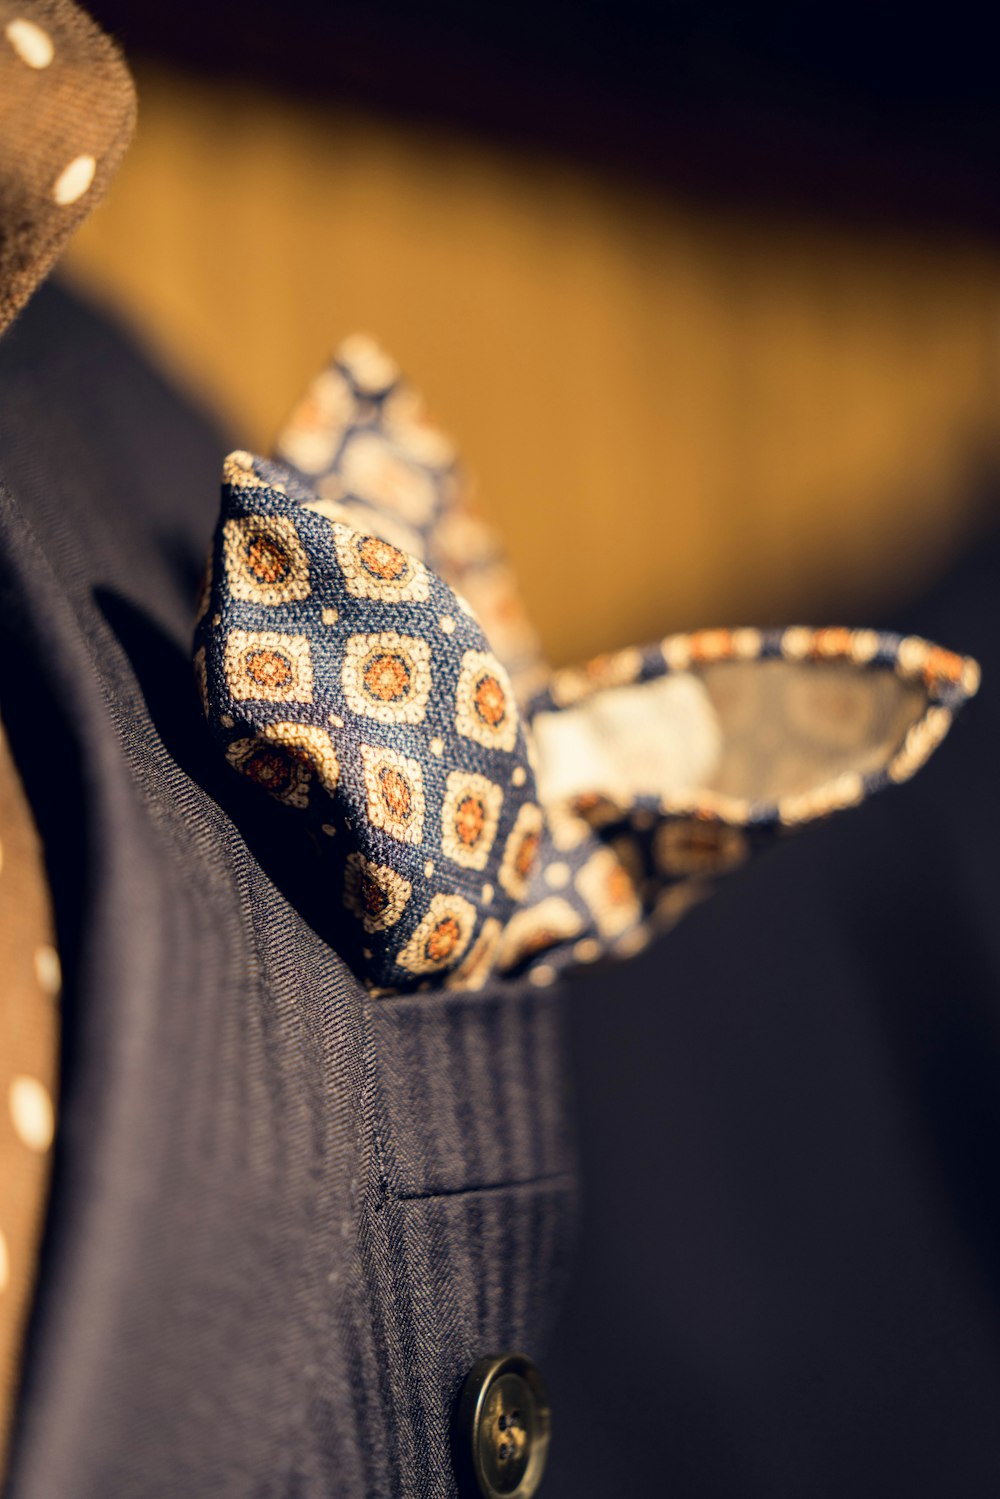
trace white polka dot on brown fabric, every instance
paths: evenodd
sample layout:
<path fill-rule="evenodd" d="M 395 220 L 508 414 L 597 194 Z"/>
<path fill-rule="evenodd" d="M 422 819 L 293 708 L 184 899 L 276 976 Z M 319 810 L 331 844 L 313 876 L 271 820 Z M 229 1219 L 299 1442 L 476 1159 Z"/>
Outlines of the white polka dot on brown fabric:
<path fill-rule="evenodd" d="M 93 156 L 84 154 L 77 157 L 66 166 L 57 179 L 52 190 L 53 200 L 60 206 L 68 206 L 76 202 L 85 194 L 92 184 L 96 170 L 96 162 Z"/>
<path fill-rule="evenodd" d="M 20 58 L 27 66 L 37 70 L 43 70 L 49 66 L 54 56 L 55 49 L 50 36 L 41 26 L 25 18 L 18 18 L 9 22 L 5 28 L 5 35 L 8 41 Z"/>
<path fill-rule="evenodd" d="M 55 948 L 46 943 L 36 948 L 34 954 L 34 968 L 39 985 L 45 993 L 55 998 L 61 990 L 61 965 Z"/>
<path fill-rule="evenodd" d="M 126 149 L 135 119 L 135 94 L 130 76 L 113 43 L 72 0 L 8 1 L 0 6 L 0 111 L 3 115 L 3 200 L 9 211 L 0 240 L 0 331 L 11 322 L 51 267 L 68 238 L 103 193 Z"/>
<path fill-rule="evenodd" d="M 36 1078 L 24 1075 L 14 1077 L 10 1085 L 8 1099 L 11 1119 L 16 1133 L 23 1144 L 28 1148 L 39 1153 L 47 1151 L 52 1142 L 54 1131 L 54 1112 L 51 1097 L 47 1088 Z"/>

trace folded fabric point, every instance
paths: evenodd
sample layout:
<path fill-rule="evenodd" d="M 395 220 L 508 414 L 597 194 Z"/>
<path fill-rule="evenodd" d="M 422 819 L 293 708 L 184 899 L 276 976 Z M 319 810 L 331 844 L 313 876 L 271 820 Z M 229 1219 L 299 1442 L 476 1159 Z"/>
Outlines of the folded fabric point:
<path fill-rule="evenodd" d="M 422 562 L 371 531 L 361 532 L 307 508 L 310 497 L 288 468 L 236 453 L 226 461 L 222 517 L 215 540 L 194 655 L 206 714 L 230 764 L 327 834 L 336 893 L 345 911 L 344 950 L 364 977 L 380 987 L 407 988 L 466 963 L 478 964 L 493 932 L 505 928 L 521 895 L 518 872 L 528 863 L 529 834 L 540 820 L 524 727 L 507 674 L 466 603 Z"/>
<path fill-rule="evenodd" d="M 583 667 L 547 673 L 495 536 L 467 506 L 450 443 L 428 425 L 395 364 L 368 339 L 354 338 L 313 385 L 279 440 L 280 463 L 237 451 L 225 461 L 220 521 L 212 545 L 195 637 L 195 664 L 205 715 L 228 763 L 280 801 L 324 842 L 340 948 L 376 995 L 432 986 L 481 988 L 493 973 L 524 971 L 541 988 L 567 969 L 632 955 L 709 891 L 711 884 L 785 830 L 849 807 L 916 772 L 944 737 L 957 710 L 979 687 L 976 663 L 920 639 L 845 628 L 710 629 L 599 657 Z"/>

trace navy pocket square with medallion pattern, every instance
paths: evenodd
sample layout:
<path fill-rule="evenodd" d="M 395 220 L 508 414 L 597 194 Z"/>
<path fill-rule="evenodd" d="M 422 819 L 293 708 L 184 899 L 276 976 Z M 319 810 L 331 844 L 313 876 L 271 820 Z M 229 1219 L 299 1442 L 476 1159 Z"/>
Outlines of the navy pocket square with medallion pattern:
<path fill-rule="evenodd" d="M 944 737 L 958 708 L 979 686 L 976 663 L 918 639 L 849 629 L 708 630 L 604 656 L 579 669 L 547 670 L 496 535 L 469 506 L 450 442 L 430 424 L 394 362 L 368 339 L 349 339 L 294 411 L 279 440 L 276 461 L 234 452 L 223 467 L 222 511 L 209 558 L 195 636 L 195 671 L 209 727 L 229 765 L 286 806 L 289 838 L 308 834 L 323 844 L 336 944 L 375 994 L 430 987 L 478 988 L 495 972 L 526 971 L 530 982 L 546 986 L 566 969 L 633 954 L 774 835 L 846 807 L 914 773 Z"/>

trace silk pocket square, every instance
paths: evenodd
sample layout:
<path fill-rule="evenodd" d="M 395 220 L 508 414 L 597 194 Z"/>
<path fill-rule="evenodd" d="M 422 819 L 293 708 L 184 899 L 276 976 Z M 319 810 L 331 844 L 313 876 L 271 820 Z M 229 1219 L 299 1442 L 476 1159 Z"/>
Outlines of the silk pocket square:
<path fill-rule="evenodd" d="M 376 988 L 408 989 L 447 973 L 471 973 L 492 965 L 497 941 L 522 896 L 522 883 L 536 861 L 541 821 L 524 728 L 508 675 L 466 603 L 422 561 L 371 531 L 362 532 L 306 508 L 313 497 L 285 466 L 237 453 L 226 460 L 222 507 L 197 631 L 195 661 L 206 716 L 229 764 L 309 822 L 329 843 L 331 896 L 345 911 L 341 947 L 360 973 Z"/>
<path fill-rule="evenodd" d="M 715 883 L 786 832 L 859 804 L 882 789 L 909 779 L 941 743 L 961 706 L 979 687 L 977 663 L 919 639 L 863 630 L 792 628 L 781 630 L 711 630 L 669 637 L 651 647 L 605 655 L 583 668 L 559 672 L 528 707 L 544 830 L 537 870 L 503 937 L 498 961 L 506 969 L 527 967 L 533 983 L 550 983 L 561 969 L 611 956 L 629 957 L 711 891 Z"/>
<path fill-rule="evenodd" d="M 467 506 L 450 445 L 426 423 L 394 364 L 367 340 L 346 345 L 295 413 L 278 446 L 297 466 L 236 453 L 225 464 L 222 505 L 196 628 L 195 663 L 205 713 L 227 763 L 289 808 L 289 838 L 309 827 L 325 849 L 336 942 L 374 993 L 432 986 L 480 988 L 493 972 L 523 972 L 538 986 L 605 957 L 628 957 L 776 836 L 910 777 L 936 747 L 979 680 L 975 663 L 917 639 L 844 629 L 710 630 L 600 657 L 582 668 L 546 673 L 529 626 L 504 633 L 507 621 L 525 618 L 497 541 Z M 489 628 L 463 594 L 475 584 Z M 451 533 L 474 538 L 464 549 L 443 541 Z M 491 629 L 499 629 L 508 653 L 505 663 Z"/>

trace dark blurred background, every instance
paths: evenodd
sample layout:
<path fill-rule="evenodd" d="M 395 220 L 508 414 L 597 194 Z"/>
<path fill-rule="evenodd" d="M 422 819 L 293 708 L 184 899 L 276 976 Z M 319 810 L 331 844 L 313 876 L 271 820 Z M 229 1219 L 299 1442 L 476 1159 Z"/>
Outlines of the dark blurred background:
<path fill-rule="evenodd" d="M 376 0 L 363 6 L 180 4 L 147 8 L 128 0 L 103 0 L 97 13 L 133 56 L 142 51 L 209 78 L 253 79 L 265 88 L 301 92 L 321 102 L 343 100 L 531 146 L 543 143 L 584 160 L 704 197 L 721 192 L 860 216 L 900 214 L 934 225 L 947 213 L 972 226 L 997 226 L 995 178 L 999 143 L 994 50 L 998 27 L 986 8 L 965 3 L 941 10 L 855 4 L 828 6 L 603 3 L 407 4 L 400 0 Z"/>
<path fill-rule="evenodd" d="M 867 616 L 927 583 L 979 528 L 996 453 L 1000 251 L 996 182 L 1000 137 L 993 22 L 968 4 L 942 13 L 873 7 L 399 4 L 278 6 L 97 0 L 96 15 L 120 39 L 139 77 L 140 131 L 113 192 L 73 245 L 70 272 L 119 305 L 175 367 L 222 410 L 239 441 L 264 449 L 303 385 L 344 333 L 366 327 L 398 355 L 459 441 L 509 545 L 549 652 L 559 662 L 691 624 Z"/>

